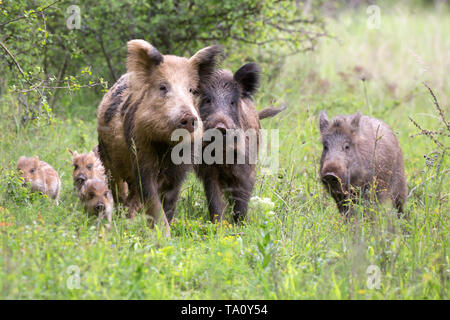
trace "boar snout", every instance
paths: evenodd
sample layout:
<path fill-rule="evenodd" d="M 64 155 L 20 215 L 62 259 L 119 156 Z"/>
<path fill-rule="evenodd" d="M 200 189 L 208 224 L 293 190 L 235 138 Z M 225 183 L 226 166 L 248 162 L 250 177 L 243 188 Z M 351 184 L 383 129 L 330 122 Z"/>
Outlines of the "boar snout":
<path fill-rule="evenodd" d="M 331 172 L 329 172 L 322 176 L 322 180 L 323 182 L 328 184 L 332 184 L 340 180 L 340 178 L 335 174 Z"/>
<path fill-rule="evenodd" d="M 223 123 L 221 122 L 215 125 L 215 129 L 219 130 L 223 135 L 226 135 L 226 130 L 228 129 L 226 125 Z"/>
<path fill-rule="evenodd" d="M 198 120 L 198 118 L 191 113 L 189 112 L 190 113 L 185 113 L 181 116 L 177 127 L 180 129 L 185 129 L 192 133 L 195 131 L 196 127 L 196 123 Z"/>
<path fill-rule="evenodd" d="M 338 163 L 334 161 L 329 161 L 331 162 L 325 162 L 321 171 L 321 178 L 323 182 L 330 185 L 330 186 L 334 186 L 338 187 L 342 184 L 344 183 L 346 175 L 346 171 L 343 167 L 343 166 Z"/>
<path fill-rule="evenodd" d="M 216 129 L 220 131 L 223 135 L 225 135 L 227 130 L 233 129 L 237 128 L 236 127 L 231 120 L 227 117 L 220 114 L 209 121 L 208 122 L 208 129 Z"/>
<path fill-rule="evenodd" d="M 322 176 L 322 182 L 332 187 L 339 186 L 339 183 L 341 180 L 336 174 L 332 172 L 328 172 Z"/>
<path fill-rule="evenodd" d="M 76 183 L 79 185 L 85 184 L 84 183 L 87 179 L 85 175 L 81 174 L 76 177 Z"/>
<path fill-rule="evenodd" d="M 102 212 L 105 208 L 105 206 L 103 202 L 98 202 L 95 206 L 94 208 L 97 213 L 98 213 Z"/>
<path fill-rule="evenodd" d="M 340 176 L 339 176 L 332 172 L 329 172 L 322 176 L 322 182 L 329 187 L 332 192 L 343 193 L 344 191 L 344 186 L 343 181 Z"/>

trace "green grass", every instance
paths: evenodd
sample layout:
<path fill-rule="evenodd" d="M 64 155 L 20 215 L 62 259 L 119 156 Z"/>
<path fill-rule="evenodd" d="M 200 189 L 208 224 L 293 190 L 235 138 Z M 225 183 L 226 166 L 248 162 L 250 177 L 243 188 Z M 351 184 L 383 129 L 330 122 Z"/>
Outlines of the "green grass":
<path fill-rule="evenodd" d="M 263 121 L 262 127 L 280 130 L 280 169 L 277 175 L 258 175 L 253 195 L 271 199 L 273 206 L 253 202 L 245 226 L 236 226 L 226 222 L 221 225 L 209 224 L 205 196 L 199 183 L 191 174 L 184 185 L 170 239 L 165 237 L 160 229 L 149 230 L 141 216 L 132 221 L 126 219 L 124 210 L 117 210 L 111 232 L 95 226 L 95 222 L 84 213 L 72 187 L 70 154 L 66 150 L 88 151 L 96 144 L 96 107 L 101 96 L 85 92 L 66 97 L 56 107 L 56 119 L 51 125 L 31 123 L 23 126 L 20 121 L 21 111 L 13 94 L 0 96 L 0 165 L 1 169 L 0 194 L 0 299 L 44 299 L 48 298 L 81 299 L 432 299 L 448 299 L 449 257 L 449 201 L 448 156 L 442 164 L 440 174 L 436 176 L 436 163 L 427 166 L 424 157 L 436 147 L 424 136 L 410 137 L 418 131 L 409 120 L 408 115 L 430 130 L 442 126 L 423 81 L 432 88 L 447 116 L 450 90 L 448 72 L 450 64 L 450 15 L 448 11 L 409 11 L 403 7 L 382 8 L 381 30 L 367 30 L 365 11 L 342 14 L 339 20 L 329 20 L 329 29 L 339 38 L 323 41 L 318 51 L 293 57 L 282 70 L 280 80 L 269 82 L 265 76 L 257 100 L 259 109 L 275 101 L 287 103 L 288 109 L 277 118 Z M 325 108 L 330 116 L 359 110 L 368 115 L 379 117 L 393 127 L 403 149 L 409 191 L 415 188 L 406 207 L 407 218 L 398 220 L 389 208 L 378 209 L 373 220 L 363 220 L 358 217 L 346 224 L 340 216 L 333 201 L 324 191 L 317 175 L 321 150 L 318 126 L 318 112 Z M 35 155 L 49 163 L 61 174 L 62 190 L 60 205 L 56 206 L 44 197 L 29 194 L 19 186 L 12 173 L 19 155 Z M 366 269 L 371 265 L 379 266 L 381 274 L 380 289 L 368 289 Z M 359 65 L 372 76 L 363 83 L 353 69 Z M 73 269 L 80 271 L 79 288 L 70 286 L 77 283 Z M 441 140 L 448 146 L 448 137 Z"/>

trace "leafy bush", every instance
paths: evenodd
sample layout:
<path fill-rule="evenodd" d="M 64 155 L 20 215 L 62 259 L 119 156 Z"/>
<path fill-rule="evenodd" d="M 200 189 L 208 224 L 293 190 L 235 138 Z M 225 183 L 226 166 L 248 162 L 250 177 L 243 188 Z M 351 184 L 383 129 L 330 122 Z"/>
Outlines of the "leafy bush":
<path fill-rule="evenodd" d="M 1 173 L 0 179 L 0 195 L 4 195 L 7 199 L 11 200 L 17 204 L 28 204 L 34 201 L 35 199 L 48 196 L 37 193 L 30 193 L 30 184 L 24 184 L 24 179 L 18 175 L 17 171 L 13 169 L 9 169 Z"/>
<path fill-rule="evenodd" d="M 78 3 L 79 15 L 72 9 L 73 1 L 46 0 L 42 1 L 21 0 L 17 1 L 4 1 L 0 14 L 1 46 L 5 54 L 0 63 L 2 68 L 7 65 L 12 76 L 6 85 L 23 95 L 25 109 L 47 114 L 53 110 L 61 89 L 75 91 L 87 87 L 107 88 L 104 78 L 108 80 L 110 86 L 125 70 L 126 41 L 139 37 L 150 42 L 163 53 L 188 56 L 202 47 L 220 42 L 232 56 L 230 60 L 238 65 L 255 59 L 271 67 L 271 73 L 278 69 L 283 56 L 314 48 L 319 37 L 327 35 L 314 7 L 304 8 L 303 2 L 268 0 L 212 0 L 208 1 L 192 0 L 149 1 L 137 0 L 113 1 L 85 1 Z M 72 27 L 79 16 L 79 29 L 71 29 L 67 25 Z M 313 5 L 320 5 L 320 0 Z"/>

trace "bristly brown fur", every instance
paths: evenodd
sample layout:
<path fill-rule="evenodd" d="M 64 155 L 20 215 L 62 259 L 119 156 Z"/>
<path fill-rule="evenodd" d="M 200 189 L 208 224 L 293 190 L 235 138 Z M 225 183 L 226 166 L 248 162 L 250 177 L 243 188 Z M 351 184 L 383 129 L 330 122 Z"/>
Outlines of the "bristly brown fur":
<path fill-rule="evenodd" d="M 29 157 L 21 156 L 18 160 L 17 164 L 17 168 L 26 183 L 31 183 L 31 192 L 38 192 L 45 194 L 54 199 L 56 204 L 58 204 L 61 184 L 60 178 L 57 172 L 47 163 L 43 161 L 39 160 L 39 156 Z"/>
<path fill-rule="evenodd" d="M 108 230 L 111 226 L 112 222 L 113 204 L 113 200 L 109 189 L 106 181 L 94 178 L 86 181 L 81 188 L 79 193 L 80 199 L 84 205 L 84 210 L 90 214 L 96 214 L 100 220 L 106 217 L 108 221 Z"/>
<path fill-rule="evenodd" d="M 114 194 L 115 185 L 123 181 L 128 183 L 129 193 L 126 202 L 129 206 L 129 214 L 132 218 L 143 203 L 146 208 L 146 214 L 157 221 L 161 212 L 168 231 L 169 229 L 165 214 L 173 214 L 180 187 L 189 166 L 173 164 L 170 157 L 172 148 L 174 144 L 171 140 L 171 134 L 176 129 L 188 127 L 192 139 L 199 139 L 203 132 L 203 127 L 193 95 L 197 90 L 199 78 L 214 69 L 217 58 L 221 51 L 218 47 L 209 47 L 201 50 L 189 59 L 159 53 L 157 49 L 143 40 L 133 40 L 128 42 L 127 73 L 120 78 L 119 83 L 123 81 L 122 85 L 113 87 L 104 97 L 98 109 L 98 129 L 100 156 L 109 174 L 110 186 Z M 117 96 L 121 97 L 120 103 L 114 103 Z M 197 126 L 190 125 L 195 119 Z M 123 91 L 118 92 L 123 86 Z"/>
<path fill-rule="evenodd" d="M 319 125 L 321 133 L 321 137 L 324 148 L 321 159 L 320 174 L 323 184 L 336 201 L 339 211 L 344 214 L 348 212 L 350 202 L 357 202 L 360 196 L 365 200 L 371 200 L 373 193 L 377 201 L 382 202 L 390 199 L 393 205 L 399 212 L 403 212 L 403 207 L 407 198 L 407 190 L 402 153 L 398 140 L 388 125 L 380 120 L 363 115 L 359 112 L 353 115 L 336 116 L 331 123 L 323 110 L 320 115 Z"/>
<path fill-rule="evenodd" d="M 97 179 L 102 180 L 106 182 L 106 177 L 104 168 L 99 157 L 96 155 L 94 149 L 92 152 L 79 154 L 76 150 L 72 153 L 72 157 L 73 173 L 72 175 L 75 189 L 79 192 L 86 181 L 90 179 Z"/>

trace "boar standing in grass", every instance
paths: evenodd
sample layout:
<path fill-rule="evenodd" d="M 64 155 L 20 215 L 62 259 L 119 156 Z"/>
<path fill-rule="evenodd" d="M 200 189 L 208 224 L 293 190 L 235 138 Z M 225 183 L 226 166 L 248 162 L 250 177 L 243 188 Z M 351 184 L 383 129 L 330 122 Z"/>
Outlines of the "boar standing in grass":
<path fill-rule="evenodd" d="M 17 168 L 20 172 L 21 176 L 24 180 L 25 183 L 31 183 L 31 192 L 40 192 L 47 195 L 51 198 L 54 199 L 56 204 L 58 204 L 61 182 L 58 173 L 47 163 L 43 161 L 40 161 L 38 156 L 30 157 L 21 156 L 18 161 Z"/>
<path fill-rule="evenodd" d="M 223 197 L 224 192 L 229 193 L 235 222 L 238 222 L 245 218 L 248 208 L 248 204 L 254 185 L 256 173 L 256 161 L 250 161 L 250 152 L 257 154 L 260 137 L 260 124 L 259 119 L 270 117 L 275 115 L 283 109 L 269 108 L 257 112 L 252 99 L 258 88 L 260 70 L 256 63 L 250 63 L 241 67 L 234 75 L 229 70 L 218 70 L 201 83 L 200 115 L 203 121 L 206 135 L 210 129 L 218 130 L 223 136 L 223 158 L 217 162 L 212 164 L 203 163 L 196 166 L 196 173 L 203 183 L 208 203 L 211 222 L 215 222 L 223 219 L 225 208 Z M 240 133 L 253 132 L 256 139 L 252 141 L 251 136 L 246 136 L 243 144 L 232 143 L 226 145 L 226 136 L 234 132 Z M 230 147 L 234 154 L 233 164 L 226 160 L 226 152 Z M 237 160 L 239 152 L 243 154 L 245 161 L 241 164 Z M 204 141 L 203 146 L 209 148 Z"/>
<path fill-rule="evenodd" d="M 110 183 L 112 190 L 118 181 L 126 181 L 129 189 L 128 199 L 130 217 L 134 217 L 141 204 L 142 197 L 146 210 L 146 215 L 152 217 L 152 221 L 158 221 L 161 213 L 168 232 L 169 228 L 166 214 L 172 216 L 181 185 L 190 165 L 175 165 L 171 159 L 171 151 L 177 142 L 171 139 L 172 132 L 177 129 L 184 129 L 191 139 L 201 139 L 203 132 L 203 126 L 198 113 L 198 108 L 194 102 L 198 87 L 199 79 L 206 76 L 215 68 L 216 61 L 222 50 L 216 46 L 204 48 L 189 59 L 170 55 L 163 55 L 148 42 L 141 40 L 128 41 L 127 73 L 120 78 L 104 97 L 98 109 L 98 125 L 99 151 L 101 159 L 110 176 Z"/>
<path fill-rule="evenodd" d="M 320 115 L 320 129 L 323 146 L 320 168 L 320 176 L 323 183 L 336 202 L 339 210 L 343 215 L 349 212 L 351 202 L 357 202 L 359 198 L 370 200 L 375 196 L 380 203 L 390 199 L 394 207 L 401 213 L 407 198 L 407 191 L 402 152 L 398 140 L 388 125 L 379 120 L 363 115 L 359 112 L 353 115 L 347 115 L 337 116 L 330 122 L 325 112 L 323 110 Z"/>
<path fill-rule="evenodd" d="M 80 199 L 84 204 L 84 210 L 90 214 L 94 214 L 98 216 L 99 221 L 106 217 L 108 221 L 108 228 L 110 228 L 112 223 L 113 201 L 111 193 L 105 180 L 93 178 L 94 179 L 88 179 L 82 186 L 80 190 Z"/>
<path fill-rule="evenodd" d="M 69 151 L 72 153 L 73 173 L 72 175 L 75 189 L 79 192 L 84 184 L 88 179 L 97 179 L 106 181 L 106 178 L 104 168 L 99 158 L 95 155 L 94 151 L 87 153 L 80 154 L 76 151 L 73 152 Z"/>

